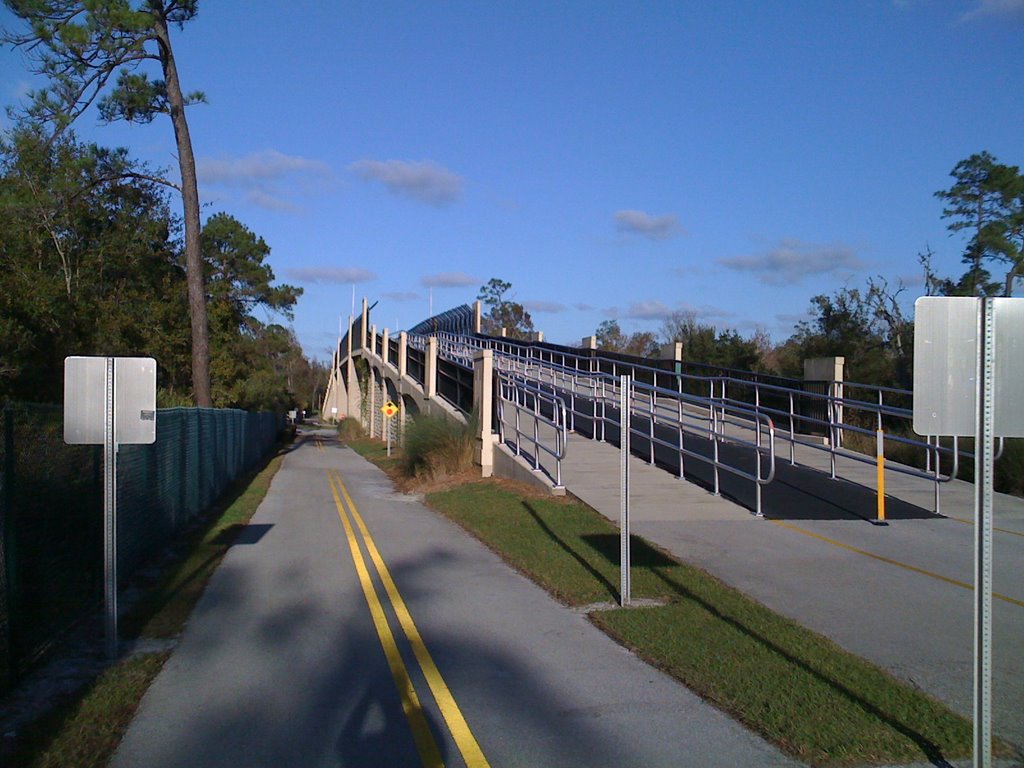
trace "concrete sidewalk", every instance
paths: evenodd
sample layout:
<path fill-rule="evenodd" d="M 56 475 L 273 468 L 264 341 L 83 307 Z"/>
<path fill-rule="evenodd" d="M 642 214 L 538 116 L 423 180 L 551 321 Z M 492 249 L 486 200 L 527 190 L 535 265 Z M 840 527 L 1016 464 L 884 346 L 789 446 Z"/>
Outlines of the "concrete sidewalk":
<path fill-rule="evenodd" d="M 893 516 L 887 527 L 876 527 L 857 515 L 874 503 L 870 489 L 806 470 L 797 471 L 780 462 L 775 482 L 765 487 L 765 518 L 758 518 L 748 509 L 632 456 L 631 465 L 631 528 L 634 533 L 711 573 L 769 607 L 830 638 L 849 651 L 870 660 L 943 701 L 968 718 L 972 717 L 973 642 L 973 573 L 973 526 L 892 501 Z M 994 589 L 1010 600 L 994 599 L 993 722 L 995 733 L 1021 748 L 1024 740 L 1024 594 L 1024 536 L 1020 536 L 1020 499 L 1000 498 L 996 517 Z M 619 448 L 572 434 L 561 472 L 567 489 L 617 524 L 619 516 Z M 955 484 L 943 488 L 943 513 L 971 521 L 970 495 Z M 750 496 L 752 483 L 728 479 L 723 485 L 740 496 Z M 923 503 L 931 501 L 929 484 L 921 480 L 917 498 Z M 900 494 L 912 499 L 907 482 L 899 478 L 892 484 Z"/>
<path fill-rule="evenodd" d="M 391 572 L 426 645 L 491 766 L 782 766 L 798 764 L 610 640 L 579 614 L 560 605 L 475 540 L 410 497 L 394 493 L 388 477 L 324 433 L 306 432 L 286 459 L 244 537 L 232 548 L 210 583 L 174 653 L 151 688 L 112 763 L 115 768 L 178 766 L 413 766 L 421 763 L 358 581 L 328 479 L 328 470 L 338 470 Z M 389 620 L 445 764 L 465 764 L 392 614 Z"/>

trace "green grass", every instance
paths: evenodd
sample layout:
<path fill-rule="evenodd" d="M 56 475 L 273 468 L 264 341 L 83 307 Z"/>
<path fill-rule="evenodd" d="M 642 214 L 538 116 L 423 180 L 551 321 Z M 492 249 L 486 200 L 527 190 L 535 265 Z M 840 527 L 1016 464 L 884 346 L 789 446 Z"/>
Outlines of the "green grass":
<path fill-rule="evenodd" d="M 94 683 L 75 697 L 21 730 L 10 762 L 11 768 L 100 768 L 108 763 L 128 726 L 143 695 L 170 654 L 163 652 L 125 658 L 110 666 Z M 262 500 L 285 456 L 278 454 L 256 473 L 238 483 L 207 516 L 208 525 L 185 539 L 180 556 L 168 565 L 154 584 L 120 622 L 121 637 L 171 638 L 179 635 L 213 572 Z"/>
<path fill-rule="evenodd" d="M 263 499 L 275 474 L 283 461 L 283 453 L 270 460 L 262 470 L 238 484 L 225 501 L 212 513 L 213 519 L 209 526 L 193 535 L 185 544 L 183 558 L 166 569 L 154 587 L 148 591 L 120 622 L 121 636 L 129 637 L 170 638 L 179 635 L 208 581 L 237 536 L 248 522 Z"/>
<path fill-rule="evenodd" d="M 170 654 L 166 653 L 133 656 L 109 668 L 79 697 L 53 710 L 21 731 L 15 751 L 10 760 L 10 768 L 102 768 L 107 765 L 132 719 L 142 697 Z"/>
<path fill-rule="evenodd" d="M 399 477 L 403 474 L 402 470 L 403 464 L 401 450 L 393 446 L 391 458 L 387 456 L 386 446 L 385 442 L 367 437 L 361 437 L 343 440 L 344 443 L 362 456 L 375 464 L 393 477 Z"/>
<path fill-rule="evenodd" d="M 790 754 L 814 765 L 835 766 L 964 758 L 971 754 L 972 732 L 970 723 L 939 703 L 822 637 L 771 611 L 699 569 L 680 563 L 635 536 L 632 541 L 632 596 L 666 601 L 662 606 L 591 612 L 591 621 L 618 640 Z M 496 483 L 477 482 L 427 495 L 428 502 L 460 524 L 556 596 L 572 606 L 618 600 L 618 529 L 581 503 L 527 496 Z"/>

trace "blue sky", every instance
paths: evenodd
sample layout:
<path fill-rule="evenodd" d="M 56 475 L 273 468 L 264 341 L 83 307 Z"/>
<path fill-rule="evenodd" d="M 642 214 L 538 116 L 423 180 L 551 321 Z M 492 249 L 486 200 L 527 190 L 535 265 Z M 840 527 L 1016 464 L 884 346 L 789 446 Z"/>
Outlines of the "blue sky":
<path fill-rule="evenodd" d="M 198 17 L 173 38 L 184 89 L 205 91 L 209 102 L 188 112 L 207 214 L 228 211 L 268 242 L 277 279 L 305 287 L 292 323 L 308 355 L 326 358 L 355 294 L 380 302 L 373 316 L 378 326 L 408 328 L 429 314 L 471 300 L 490 277 L 506 279 L 548 340 L 573 343 L 612 317 L 627 331 L 659 330 L 666 313 L 682 308 L 721 328 L 766 329 L 777 341 L 787 337 L 815 294 L 860 286 L 872 274 L 907 283 L 907 306 L 922 289 L 917 254 L 930 245 L 940 272 L 959 275 L 963 239 L 948 236 L 934 191 L 948 187 L 955 163 L 985 149 L 1007 164 L 1024 165 L 1024 0 L 871 0 L 784 2 L 336 2 L 206 1 Z M 90 115 L 75 127 L 82 138 L 125 147 L 157 166 L 175 167 L 170 124 L 98 126 Z M 33 82 L 19 53 L 0 52 L 0 103 L 16 105 Z"/>

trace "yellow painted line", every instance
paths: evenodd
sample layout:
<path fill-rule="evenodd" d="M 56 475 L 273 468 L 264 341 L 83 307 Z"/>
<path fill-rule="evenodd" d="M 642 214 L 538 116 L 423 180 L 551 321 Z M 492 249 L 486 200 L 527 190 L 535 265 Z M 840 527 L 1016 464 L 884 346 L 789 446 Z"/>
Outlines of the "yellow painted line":
<path fill-rule="evenodd" d="M 889 558 L 866 551 L 779 520 L 771 519 L 770 522 L 785 528 L 849 551 L 913 572 L 972 591 L 975 589 L 971 584 L 954 579 Z M 1024 602 L 998 593 L 993 593 L 994 598 L 1013 604 L 1024 607 Z"/>
<path fill-rule="evenodd" d="M 393 606 L 396 615 L 441 712 L 468 768 L 489 768 L 489 764 L 463 716 L 451 692 L 431 656 L 376 546 L 343 481 L 335 471 L 334 478 L 363 537 L 364 542 Z"/>
<path fill-rule="evenodd" d="M 316 437 L 315 442 L 316 446 L 319 451 L 323 452 L 324 450 L 323 445 L 320 439 Z"/>
<path fill-rule="evenodd" d="M 997 527 L 993 527 L 993 530 L 1003 533 L 1024 537 L 1024 533 L 1021 532 Z M 951 520 L 972 526 L 974 526 L 974 521 L 947 515 L 943 515 Z"/>
<path fill-rule="evenodd" d="M 444 763 L 400 653 L 358 544 L 358 540 L 345 512 L 329 471 L 328 478 L 339 516 L 343 525 L 359 580 L 390 670 L 400 696 L 403 710 L 410 725 L 415 744 L 423 765 L 428 768 L 443 768 Z"/>

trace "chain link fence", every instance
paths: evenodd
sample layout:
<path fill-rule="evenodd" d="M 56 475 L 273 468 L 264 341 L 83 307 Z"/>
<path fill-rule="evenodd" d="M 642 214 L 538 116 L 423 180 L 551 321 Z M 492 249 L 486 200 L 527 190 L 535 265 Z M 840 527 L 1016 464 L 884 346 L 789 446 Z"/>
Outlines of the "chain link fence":
<path fill-rule="evenodd" d="M 63 442 L 63 408 L 14 403 L 0 409 L 0 691 L 51 648 L 70 627 L 101 605 L 103 590 L 103 523 L 102 446 L 68 445 Z M 238 478 L 272 450 L 283 424 L 279 415 L 227 409 L 159 409 L 156 442 L 151 445 L 124 445 L 118 450 L 118 573 L 122 581 L 206 509 Z"/>

